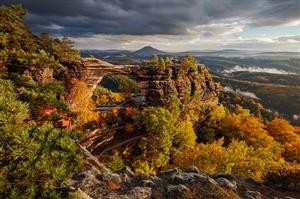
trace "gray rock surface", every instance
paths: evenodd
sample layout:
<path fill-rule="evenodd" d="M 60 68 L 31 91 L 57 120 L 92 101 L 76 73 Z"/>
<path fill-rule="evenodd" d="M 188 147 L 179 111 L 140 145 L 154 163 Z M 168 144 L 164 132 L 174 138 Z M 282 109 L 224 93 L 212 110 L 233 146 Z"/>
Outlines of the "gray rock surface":
<path fill-rule="evenodd" d="M 199 199 L 203 198 L 212 199 L 266 199 L 300 198 L 300 193 L 280 190 L 274 187 L 270 187 L 253 180 L 245 179 L 233 174 L 220 174 L 210 175 L 203 173 L 193 166 L 186 169 L 179 169 L 177 168 L 161 171 L 156 176 L 146 175 L 147 174 L 136 175 L 127 167 L 115 173 L 106 168 L 103 164 L 99 163 L 90 153 L 83 149 L 87 158 L 87 162 L 79 173 L 65 183 L 67 190 L 73 190 L 78 192 L 83 199 L 171 199 Z"/>
<path fill-rule="evenodd" d="M 231 181 L 225 178 L 221 177 L 222 178 L 217 178 L 216 180 L 218 184 L 222 187 L 225 187 L 230 189 L 235 190 L 237 189 L 237 185 L 235 181 Z"/>
<path fill-rule="evenodd" d="M 261 193 L 256 191 L 246 191 L 242 194 L 242 198 L 245 199 L 261 199 L 262 197 L 261 198 Z"/>

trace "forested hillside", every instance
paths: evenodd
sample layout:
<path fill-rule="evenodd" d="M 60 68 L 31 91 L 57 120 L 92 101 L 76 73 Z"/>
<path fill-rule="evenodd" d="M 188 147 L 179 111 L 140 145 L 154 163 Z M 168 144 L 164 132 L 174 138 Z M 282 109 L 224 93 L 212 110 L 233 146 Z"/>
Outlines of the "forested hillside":
<path fill-rule="evenodd" d="M 68 38 L 56 38 L 46 33 L 35 35 L 23 22 L 26 12 L 20 5 L 0 6 L 0 198 L 75 198 L 78 191 L 68 187 L 66 182 L 80 172 L 87 170 L 89 160 L 88 154 L 116 173 L 129 167 L 136 175 L 153 177 L 168 169 L 177 168 L 186 169 L 191 166 L 195 166 L 202 172 L 212 176 L 218 173 L 234 174 L 282 189 L 287 189 L 297 195 L 300 187 L 300 129 L 274 114 L 269 114 L 262 105 L 254 102 L 244 102 L 236 96 L 220 96 L 221 85 L 214 82 L 205 65 L 199 64 L 193 56 L 188 55 L 180 60 L 154 55 L 136 70 L 136 80 L 130 75 L 107 75 L 94 90 L 84 81 L 77 79 L 70 75 L 70 68 L 79 63 L 83 63 L 79 53 Z M 110 188 L 108 193 L 116 191 L 124 192 L 128 187 L 120 181 L 107 180 L 104 185 Z M 214 184 L 212 189 L 201 185 L 201 194 L 219 189 L 219 184 Z M 214 195 L 219 198 L 232 198 L 230 194 L 235 195 L 233 191 L 228 195 L 220 191 Z M 148 90 L 145 101 L 133 100 L 143 94 L 145 86 Z M 95 108 L 102 104 L 109 105 L 106 110 L 97 112 Z M 106 177 L 99 174 L 96 179 L 105 181 Z M 162 191 L 162 199 L 169 197 Z M 162 179 L 171 181 L 166 174 Z"/>

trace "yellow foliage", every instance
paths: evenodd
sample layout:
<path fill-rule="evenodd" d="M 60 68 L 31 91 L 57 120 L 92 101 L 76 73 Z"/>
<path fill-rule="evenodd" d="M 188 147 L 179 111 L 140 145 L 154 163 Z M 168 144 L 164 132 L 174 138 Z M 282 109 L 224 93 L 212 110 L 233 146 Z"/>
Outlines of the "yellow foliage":
<path fill-rule="evenodd" d="M 190 71 L 196 72 L 198 67 L 198 63 L 196 59 L 191 55 L 186 55 L 184 59 L 182 61 L 180 66 L 183 70 L 187 72 Z"/>
<path fill-rule="evenodd" d="M 155 171 L 150 167 L 148 162 L 147 161 L 137 160 L 134 163 L 133 161 L 132 167 L 133 167 L 136 174 L 155 174 Z"/>
<path fill-rule="evenodd" d="M 248 109 L 246 109 L 239 105 L 236 105 L 234 113 L 235 112 L 237 114 L 239 114 L 245 116 L 245 117 L 250 116 L 250 110 Z"/>
<path fill-rule="evenodd" d="M 216 106 L 215 106 L 210 114 L 209 121 L 208 119 L 208 124 L 212 125 L 213 124 L 223 119 L 225 116 L 226 115 L 225 110 L 223 105 L 218 105 Z"/>
<path fill-rule="evenodd" d="M 182 150 L 194 148 L 194 145 L 195 147 L 197 137 L 194 131 L 192 122 L 191 122 L 189 117 L 183 121 L 179 122 L 178 128 L 177 126 L 178 131 L 174 138 L 174 147 L 178 150 L 182 151 Z"/>
<path fill-rule="evenodd" d="M 82 125 L 86 123 L 97 119 L 98 114 L 97 113 L 93 111 L 94 107 L 94 105 L 91 99 L 91 92 L 86 83 L 78 80 L 76 79 L 72 79 L 71 82 L 71 88 L 70 93 L 68 97 L 68 101 L 72 112 L 76 113 L 79 124 Z"/>
<path fill-rule="evenodd" d="M 116 151 L 114 151 L 113 155 L 109 156 L 107 161 L 106 164 L 107 167 L 114 171 L 117 171 L 123 168 L 125 165 L 121 155 Z"/>
<path fill-rule="evenodd" d="M 103 87 L 99 86 L 97 86 L 93 94 L 93 98 L 96 104 L 103 104 L 115 102 L 119 102 L 124 101 L 125 97 L 120 93 L 116 93 L 109 90 Z"/>
<path fill-rule="evenodd" d="M 279 145 L 268 133 L 265 129 L 265 125 L 256 117 L 252 115 L 246 116 L 249 114 L 228 114 L 223 120 L 220 126 L 220 130 L 225 134 L 223 135 L 227 137 L 230 139 L 237 138 L 246 141 L 247 144 L 256 147 L 256 148 L 261 147 L 274 147 L 274 150 L 279 147 Z"/>
<path fill-rule="evenodd" d="M 297 182 L 299 186 L 300 172 L 300 164 L 298 164 L 286 162 L 280 169 L 275 172 L 270 172 L 266 177 L 267 182 L 277 185 L 279 185 L 283 188 L 291 188 L 290 185 L 295 185 L 293 186 L 297 187 Z"/>
<path fill-rule="evenodd" d="M 256 149 L 253 147 L 249 146 L 243 141 L 233 140 L 227 148 L 222 146 L 223 144 L 223 139 L 221 139 L 208 144 L 199 144 L 193 149 L 182 152 L 176 154 L 173 161 L 176 166 L 182 167 L 186 167 L 191 165 L 195 165 L 202 171 L 210 173 L 220 172 L 227 173 L 234 173 L 242 176 L 256 178 L 254 179 L 260 180 L 267 172 L 275 170 L 279 168 L 283 160 L 278 159 L 274 156 L 273 152 L 268 150 L 268 148 L 262 148 Z"/>

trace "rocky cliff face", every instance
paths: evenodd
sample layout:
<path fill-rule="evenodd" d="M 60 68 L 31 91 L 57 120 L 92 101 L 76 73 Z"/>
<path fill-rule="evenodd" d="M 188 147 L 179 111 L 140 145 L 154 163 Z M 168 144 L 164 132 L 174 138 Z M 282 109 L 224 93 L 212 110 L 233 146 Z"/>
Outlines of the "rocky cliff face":
<path fill-rule="evenodd" d="M 26 76 L 30 77 L 34 80 L 40 83 L 48 83 L 53 81 L 54 79 L 54 71 L 53 67 L 50 67 L 46 65 L 45 66 L 41 65 L 31 66 L 18 67 L 18 65 L 16 66 L 10 66 L 9 69 L 4 69 L 6 70 L 10 73 L 17 73 Z"/>
<path fill-rule="evenodd" d="M 96 160 L 95 157 L 86 161 L 85 165 L 81 172 L 65 183 L 68 189 L 78 193 L 81 198 L 88 199 L 164 199 L 199 199 L 203 198 L 208 199 L 261 199 L 265 198 L 280 199 L 295 199 L 300 197 L 300 193 L 281 190 L 277 188 L 268 186 L 250 179 L 244 179 L 238 176 L 231 174 L 221 174 L 209 175 L 200 171 L 195 167 L 190 167 L 184 170 L 176 169 L 172 169 L 159 172 L 157 176 L 141 175 L 136 175 L 127 167 L 117 173 L 112 172 Z"/>
<path fill-rule="evenodd" d="M 206 68 L 204 64 L 199 64 L 197 70 L 191 73 L 180 68 L 180 63 L 174 63 L 174 65 L 166 70 L 167 71 L 160 72 L 156 70 L 150 66 L 135 68 L 130 68 L 129 75 L 133 75 L 137 80 L 142 90 L 142 94 L 145 95 L 149 105 L 164 106 L 168 100 L 169 96 L 173 94 L 179 97 L 179 98 L 183 104 L 196 98 L 197 97 L 202 100 L 207 99 L 213 100 L 217 98 L 219 90 L 219 85 L 214 82 Z"/>
<path fill-rule="evenodd" d="M 187 71 L 181 68 L 180 62 L 174 62 L 172 67 L 163 72 L 160 72 L 154 69 L 151 66 L 138 68 L 132 71 L 136 76 L 142 91 L 142 93 L 145 97 L 148 105 L 153 106 L 161 106 L 165 107 L 168 103 L 171 95 L 175 95 L 180 99 L 181 111 L 187 113 L 191 111 L 194 113 L 188 115 L 193 115 L 191 118 L 192 122 L 200 124 L 203 121 L 209 116 L 212 110 L 218 103 L 218 96 L 220 88 L 220 85 L 214 82 L 204 64 L 199 64 L 196 70 L 192 71 Z"/>

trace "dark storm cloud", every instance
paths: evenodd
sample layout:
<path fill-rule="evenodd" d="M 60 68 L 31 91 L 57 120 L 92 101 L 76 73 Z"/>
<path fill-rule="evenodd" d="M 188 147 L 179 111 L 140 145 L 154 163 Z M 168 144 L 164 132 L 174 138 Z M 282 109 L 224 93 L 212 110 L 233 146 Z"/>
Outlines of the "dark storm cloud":
<path fill-rule="evenodd" d="M 287 23 L 292 20 L 299 19 L 300 19 L 300 0 L 271 0 L 269 4 L 265 4 L 264 7 L 257 12 L 256 15 L 252 16 L 253 22 L 252 20 L 252 25 L 259 26 L 263 26 L 267 25 L 269 26 L 278 25 L 282 24 Z"/>
<path fill-rule="evenodd" d="M 218 20 L 233 18 L 249 20 L 249 23 L 256 26 L 273 25 L 278 25 L 286 23 L 294 19 L 299 18 L 299 0 L 4 0 L 4 4 L 21 3 L 30 12 L 26 19 L 27 23 L 32 27 L 35 32 L 39 32 L 46 31 L 55 34 L 64 34 L 72 36 L 82 35 L 105 34 L 127 34 L 138 35 L 167 34 L 174 35 L 187 33 L 187 28 L 192 28 L 197 25 L 209 24 L 211 22 Z"/>

